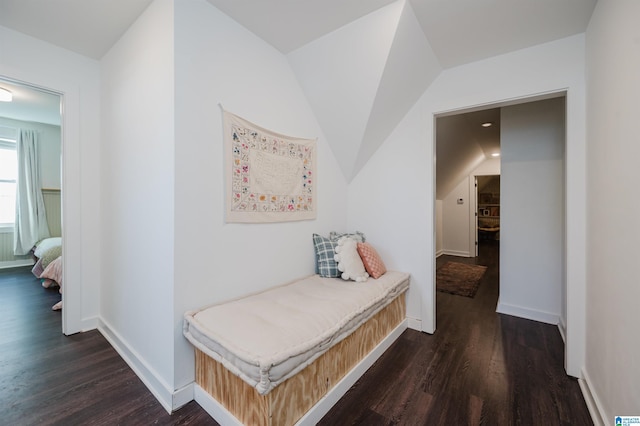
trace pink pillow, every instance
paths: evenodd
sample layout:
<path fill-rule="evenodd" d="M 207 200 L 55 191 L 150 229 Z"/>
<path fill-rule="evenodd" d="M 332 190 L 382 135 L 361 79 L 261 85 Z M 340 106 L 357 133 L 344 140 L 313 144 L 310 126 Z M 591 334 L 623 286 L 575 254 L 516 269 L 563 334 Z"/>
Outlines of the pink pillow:
<path fill-rule="evenodd" d="M 365 242 L 366 243 L 357 243 L 357 250 L 362 260 L 366 270 L 372 278 L 376 279 L 383 275 L 387 270 L 382 260 L 376 250 L 370 244 Z"/>

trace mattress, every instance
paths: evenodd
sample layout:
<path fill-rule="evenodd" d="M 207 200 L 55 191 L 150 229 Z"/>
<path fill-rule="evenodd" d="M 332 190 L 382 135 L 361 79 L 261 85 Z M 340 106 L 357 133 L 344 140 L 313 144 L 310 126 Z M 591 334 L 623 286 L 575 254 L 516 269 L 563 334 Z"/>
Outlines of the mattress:
<path fill-rule="evenodd" d="M 372 279 L 359 283 L 338 278 L 324 278 L 314 275 L 249 296 L 185 313 L 183 334 L 192 344 L 248 383 L 263 395 L 304 368 L 334 345 L 349 335 L 363 323 L 405 291 L 409 285 L 409 274 L 395 271 L 389 271 L 377 279 Z"/>

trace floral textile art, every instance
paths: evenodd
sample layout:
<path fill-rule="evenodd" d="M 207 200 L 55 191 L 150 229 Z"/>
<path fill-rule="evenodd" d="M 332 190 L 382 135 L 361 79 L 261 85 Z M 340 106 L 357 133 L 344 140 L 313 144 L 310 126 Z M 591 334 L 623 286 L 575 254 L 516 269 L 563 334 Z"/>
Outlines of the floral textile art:
<path fill-rule="evenodd" d="M 316 201 L 315 197 L 316 179 L 316 140 L 306 139 L 283 135 L 263 128 L 224 110 L 224 121 L 227 183 L 226 222 L 258 223 L 290 221 L 314 219 L 316 215 Z"/>

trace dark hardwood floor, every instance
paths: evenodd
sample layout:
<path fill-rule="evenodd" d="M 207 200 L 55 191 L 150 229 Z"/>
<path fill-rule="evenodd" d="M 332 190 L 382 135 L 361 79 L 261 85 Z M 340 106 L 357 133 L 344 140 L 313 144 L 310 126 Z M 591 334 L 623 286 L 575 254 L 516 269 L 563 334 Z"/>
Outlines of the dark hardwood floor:
<path fill-rule="evenodd" d="M 556 326 L 495 313 L 499 289 L 499 243 L 495 241 L 482 242 L 479 258 L 439 257 L 437 267 L 449 260 L 488 266 L 475 298 L 469 298 L 437 292 L 437 329 L 433 336 L 408 329 L 331 410 L 319 424 L 326 425 L 551 425 L 593 425 L 576 379 L 566 376 L 563 366 L 563 342 Z"/>
<path fill-rule="evenodd" d="M 437 330 L 434 336 L 408 329 L 321 421 L 321 425 L 517 425 L 587 425 L 592 424 L 576 380 L 566 376 L 563 369 L 563 343 L 556 327 L 495 313 L 498 290 L 498 254 L 495 246 L 481 248 L 481 257 L 474 259 L 452 258 L 451 260 L 482 264 L 489 267 L 474 299 L 437 292 Z M 0 302 L 3 320 L 0 326 L 0 425 L 58 424 L 63 425 L 144 425 L 217 424 L 193 401 L 170 416 L 98 331 L 93 331 L 66 337 L 61 334 L 60 313 L 51 311 L 51 306 L 61 298 L 56 290 L 43 289 L 27 268 L 0 271 Z M 438 266 L 449 259 L 442 255 L 438 260 Z"/>
<path fill-rule="evenodd" d="M 2 317 L 0 325 L 0 425 L 181 425 L 185 424 L 212 425 L 218 424 L 193 401 L 170 416 L 101 334 L 96 330 L 67 337 L 61 333 L 61 313 L 52 311 L 51 306 L 61 299 L 57 289 L 44 289 L 28 268 L 0 270 L 0 302 Z"/>

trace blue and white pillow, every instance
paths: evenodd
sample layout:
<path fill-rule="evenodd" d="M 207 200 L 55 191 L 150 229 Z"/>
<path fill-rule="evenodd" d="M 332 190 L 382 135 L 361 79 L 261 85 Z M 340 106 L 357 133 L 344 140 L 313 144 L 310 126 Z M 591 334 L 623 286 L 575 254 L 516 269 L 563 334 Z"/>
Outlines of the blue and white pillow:
<path fill-rule="evenodd" d="M 358 242 L 362 243 L 366 242 L 365 234 L 359 231 L 356 231 L 352 233 L 340 233 L 333 231 L 331 231 L 329 235 L 329 239 L 336 241 L 345 236 L 353 239 Z"/>
<path fill-rule="evenodd" d="M 365 234 L 357 230 L 353 233 L 338 233 L 334 231 L 331 231 L 328 238 L 321 236 L 317 234 L 313 234 L 313 238 L 316 261 L 315 273 L 323 277 L 329 277 L 333 278 L 341 276 L 341 272 L 338 269 L 338 265 L 334 258 L 335 254 L 335 248 L 338 244 L 338 241 L 341 237 L 346 236 L 353 239 L 358 242 L 365 243 Z"/>
<path fill-rule="evenodd" d="M 338 269 L 338 265 L 334 258 L 335 256 L 335 248 L 338 244 L 337 240 L 333 240 L 313 233 L 313 240 L 316 259 L 316 273 L 323 277 L 327 277 L 334 278 L 338 277 L 342 274 Z"/>

